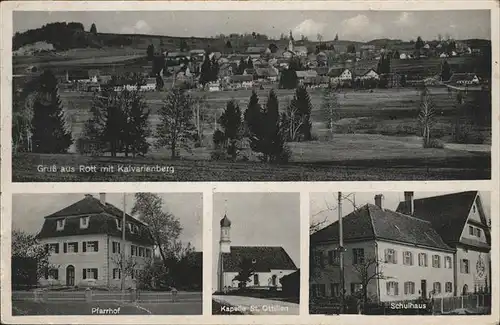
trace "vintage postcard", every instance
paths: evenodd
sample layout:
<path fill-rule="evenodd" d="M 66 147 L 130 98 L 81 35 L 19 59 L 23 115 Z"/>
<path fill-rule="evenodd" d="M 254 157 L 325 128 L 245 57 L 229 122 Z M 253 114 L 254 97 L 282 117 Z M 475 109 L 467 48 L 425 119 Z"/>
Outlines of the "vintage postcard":
<path fill-rule="evenodd" d="M 256 324 L 305 325 L 364 324 L 499 324 L 500 209 L 499 120 L 500 4 L 496 1 L 298 1 L 140 1 L 2 2 L 0 50 L 1 199 L 1 324 Z"/>
<path fill-rule="evenodd" d="M 430 10 L 410 11 L 288 10 L 284 5 L 278 10 L 197 10 L 194 4 L 188 10 L 122 11 L 65 10 L 49 11 L 13 10 L 12 15 L 12 45 L 10 54 L 12 67 L 12 147 L 12 182 L 179 181 L 362 181 L 387 180 L 491 180 L 492 112 L 492 35 L 490 10 Z"/>

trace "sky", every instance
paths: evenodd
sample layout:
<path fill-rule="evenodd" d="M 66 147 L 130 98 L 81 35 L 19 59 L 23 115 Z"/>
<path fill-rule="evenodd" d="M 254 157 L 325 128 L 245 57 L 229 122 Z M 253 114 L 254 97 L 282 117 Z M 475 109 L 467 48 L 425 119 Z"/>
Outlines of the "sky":
<path fill-rule="evenodd" d="M 303 35 L 315 41 L 318 33 L 322 35 L 324 40 L 332 40 L 337 33 L 340 40 L 367 41 L 378 38 L 386 38 L 410 40 L 420 36 L 425 40 L 437 39 L 438 34 L 456 39 L 479 38 L 490 39 L 490 14 L 488 10 L 407 11 L 292 11 L 134 11 L 115 11 L 111 12 L 93 11 L 80 11 L 64 12 L 24 11 L 14 12 L 13 21 L 14 32 L 20 32 L 39 27 L 50 22 L 81 22 L 88 31 L 92 23 L 96 24 L 98 32 L 113 33 L 130 33 L 172 36 L 186 36 L 209 37 L 221 34 L 254 32 L 278 38 L 281 33 L 287 34 L 292 31 L 297 40 Z"/>
<path fill-rule="evenodd" d="M 362 206 L 368 203 L 375 204 L 374 197 L 377 194 L 383 194 L 384 198 L 383 203 L 384 208 L 395 211 L 400 201 L 404 201 L 404 192 L 367 192 L 347 193 L 342 193 L 343 196 L 347 196 L 347 199 L 342 201 L 342 215 L 345 216 L 354 210 L 354 204 L 358 207 Z M 328 193 L 310 193 L 310 220 L 315 223 L 327 220 L 328 224 L 338 220 L 337 200 L 338 192 L 330 192 Z M 481 199 L 487 216 L 490 217 L 491 201 L 491 197 L 490 192 L 480 192 Z M 447 194 L 452 192 L 414 192 L 414 199 Z"/>
<path fill-rule="evenodd" d="M 213 233 L 212 268 L 212 277 L 213 291 L 217 283 L 217 266 L 219 250 L 220 228 L 220 221 L 226 213 L 232 224 L 230 232 L 231 246 L 280 246 L 284 248 L 296 265 L 300 268 L 300 202 L 299 193 L 215 193 L 213 204 L 213 218 L 212 229 Z"/>
<path fill-rule="evenodd" d="M 81 193 L 71 193 L 69 194 L 14 194 L 12 201 L 12 229 L 18 229 L 35 234 L 41 230 L 45 217 L 83 199 L 85 194 Z M 179 219 L 183 230 L 180 236 L 180 240 L 186 244 L 190 242 L 198 252 L 202 250 L 202 220 L 203 216 L 202 199 L 202 193 L 158 193 L 164 202 L 164 211 L 171 213 Z M 123 210 L 123 194 L 115 193 L 106 193 L 106 201 Z M 126 193 L 126 212 L 130 214 L 134 201 L 134 193 Z M 90 193 L 97 198 L 99 198 L 99 193 Z"/>

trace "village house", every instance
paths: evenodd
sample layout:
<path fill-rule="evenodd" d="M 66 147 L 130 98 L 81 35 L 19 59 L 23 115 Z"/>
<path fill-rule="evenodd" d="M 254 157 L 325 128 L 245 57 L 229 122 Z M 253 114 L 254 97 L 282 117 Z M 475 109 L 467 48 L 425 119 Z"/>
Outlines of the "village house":
<path fill-rule="evenodd" d="M 50 253 L 49 264 L 51 266 L 40 280 L 40 285 L 83 286 L 93 286 L 120 287 L 123 275 L 126 288 L 132 288 L 136 287 L 137 276 L 153 257 L 153 241 L 147 225 L 127 214 L 125 224 L 123 224 L 123 211 L 107 202 L 105 193 L 101 193 L 99 200 L 91 195 L 87 195 L 81 200 L 61 210 L 46 216 L 42 228 L 37 237 Z M 130 266 L 130 272 L 122 275 L 120 266 L 122 262 Z M 120 256 L 123 248 L 125 252 L 125 259 Z M 123 226 L 125 230 L 125 240 L 122 239 Z"/>
<path fill-rule="evenodd" d="M 453 73 L 448 82 L 447 83 L 451 85 L 465 86 L 466 85 L 478 85 L 480 84 L 480 80 L 478 76 L 476 74 L 472 73 Z"/>
<path fill-rule="evenodd" d="M 251 75 L 233 75 L 226 78 L 226 83 L 229 89 L 249 89 L 253 87 L 253 76 Z"/>
<path fill-rule="evenodd" d="M 317 71 L 315 70 L 307 70 L 303 71 L 296 71 L 296 73 L 299 84 L 310 84 L 318 75 Z"/>
<path fill-rule="evenodd" d="M 267 66 L 269 67 L 261 68 L 257 68 L 255 69 L 254 78 L 261 81 L 268 80 L 266 81 L 276 82 L 278 78 L 278 71 L 275 67 Z"/>
<path fill-rule="evenodd" d="M 343 85 L 349 83 L 351 83 L 353 79 L 353 74 L 351 70 L 346 68 L 341 68 L 339 69 L 335 68 L 331 68 L 328 74 L 330 78 L 330 83 L 334 85 Z"/>
<path fill-rule="evenodd" d="M 283 289 L 280 279 L 297 271 L 297 267 L 283 247 L 275 246 L 231 246 L 230 232 L 231 228 L 231 222 L 226 215 L 220 221 L 220 230 L 219 255 L 217 277 L 217 285 L 218 291 L 237 289 L 240 283 L 235 278 L 241 270 L 242 263 L 247 261 L 252 263 L 252 267 L 255 271 L 247 283 L 247 287 L 254 289 L 259 289 L 268 290 L 272 288 L 279 290 Z"/>
<path fill-rule="evenodd" d="M 380 78 L 379 74 L 373 69 L 369 68 L 371 69 L 365 70 L 367 69 L 361 69 L 359 70 L 355 69 L 355 73 L 354 77 L 355 81 L 357 79 L 362 81 L 367 80 L 379 80 Z"/>
<path fill-rule="evenodd" d="M 358 294 L 363 288 L 363 278 L 374 277 L 366 286 L 368 296 L 371 300 L 382 302 L 413 300 L 419 298 L 459 296 L 473 292 L 489 292 L 491 285 L 490 249 L 491 242 L 490 231 L 478 192 L 472 191 L 413 200 L 413 192 L 405 192 L 405 199 L 394 212 L 383 207 L 383 195 L 375 195 L 375 205 L 367 204 L 343 217 L 344 259 L 344 274 L 346 295 Z M 311 294 L 315 296 L 338 297 L 340 293 L 339 252 L 339 226 L 338 221 L 311 235 L 311 255 L 314 266 L 311 272 Z"/>

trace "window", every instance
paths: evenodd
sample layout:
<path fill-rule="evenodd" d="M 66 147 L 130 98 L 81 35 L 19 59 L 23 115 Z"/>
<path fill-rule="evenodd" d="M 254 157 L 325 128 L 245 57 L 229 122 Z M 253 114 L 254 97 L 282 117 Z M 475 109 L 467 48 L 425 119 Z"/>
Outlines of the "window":
<path fill-rule="evenodd" d="M 58 275 L 58 269 L 54 268 L 45 268 L 45 279 L 49 279 L 49 278 L 53 279 L 58 280 L 59 276 Z"/>
<path fill-rule="evenodd" d="M 386 263 L 398 264 L 397 263 L 397 255 L 394 249 L 386 249 L 385 252 L 385 257 Z"/>
<path fill-rule="evenodd" d="M 119 219 L 115 219 L 116 223 L 116 226 L 118 230 L 122 230 L 122 220 Z"/>
<path fill-rule="evenodd" d="M 353 265 L 359 264 L 363 264 L 364 262 L 364 249 L 360 248 L 354 248 L 353 251 Z"/>
<path fill-rule="evenodd" d="M 98 252 L 98 241 L 89 241 L 87 242 L 83 242 L 82 252 Z"/>
<path fill-rule="evenodd" d="M 481 236 L 481 229 L 477 228 L 475 228 L 475 236 L 480 238 Z"/>
<path fill-rule="evenodd" d="M 96 268 L 86 268 L 88 269 L 83 269 L 83 279 L 93 279 L 97 280 L 98 278 L 98 269 Z"/>
<path fill-rule="evenodd" d="M 447 268 L 451 269 L 452 267 L 452 260 L 450 256 L 445 256 L 444 261 L 444 267 Z"/>
<path fill-rule="evenodd" d="M 131 223 L 128 223 L 128 227 L 130 232 L 133 234 L 137 231 L 136 230 L 137 227 Z"/>
<path fill-rule="evenodd" d="M 452 282 L 446 282 L 445 285 L 445 292 L 447 293 L 451 293 L 452 291 Z"/>
<path fill-rule="evenodd" d="M 114 268 L 113 271 L 113 279 L 121 279 L 121 269 L 117 268 Z"/>
<path fill-rule="evenodd" d="M 53 244 L 48 244 L 47 248 L 48 252 L 50 252 L 52 254 L 58 254 L 59 252 L 59 244 L 57 243 L 51 243 Z"/>
<path fill-rule="evenodd" d="M 413 265 L 413 256 L 412 252 L 406 251 L 403 254 L 404 260 L 403 258 L 404 264 L 405 265 Z"/>
<path fill-rule="evenodd" d="M 64 253 L 78 253 L 78 242 L 71 242 L 69 243 L 64 243 Z"/>
<path fill-rule="evenodd" d="M 434 282 L 433 285 L 433 290 L 434 294 L 440 294 L 441 292 L 441 283 L 439 282 Z"/>
<path fill-rule="evenodd" d="M 474 235 L 474 227 L 473 226 L 469 226 L 469 235 Z"/>
<path fill-rule="evenodd" d="M 404 285 L 404 294 L 407 295 L 413 295 L 415 292 L 415 283 L 413 282 L 405 282 Z"/>
<path fill-rule="evenodd" d="M 399 294 L 398 282 L 392 281 L 390 281 L 386 283 L 386 285 L 387 295 L 394 296 L 400 295 Z"/>
<path fill-rule="evenodd" d="M 64 229 L 65 223 L 65 219 L 58 219 L 57 222 L 57 231 L 60 231 Z"/>
<path fill-rule="evenodd" d="M 338 297 L 340 294 L 340 287 L 339 283 L 331 283 L 330 286 L 330 293 L 332 297 Z"/>
<path fill-rule="evenodd" d="M 144 257 L 145 255 L 144 249 L 143 247 L 139 247 L 139 254 L 138 254 L 140 257 Z"/>
<path fill-rule="evenodd" d="M 150 258 L 151 256 L 151 250 L 147 248 L 146 247 L 145 254 L 147 258 Z"/>
<path fill-rule="evenodd" d="M 112 253 L 120 253 L 121 251 L 120 247 L 120 243 L 118 242 L 114 242 L 113 240 L 112 245 Z"/>
<path fill-rule="evenodd" d="M 432 264 L 433 268 L 440 268 L 441 266 L 440 260 L 440 256 L 438 255 L 433 255 L 432 260 Z"/>
<path fill-rule="evenodd" d="M 89 222 L 89 217 L 87 216 L 85 216 L 80 218 L 80 228 L 84 229 L 87 228 L 88 228 Z"/>
<path fill-rule="evenodd" d="M 469 260 L 467 259 L 462 259 L 461 261 L 460 268 L 460 272 L 465 274 L 469 274 Z"/>
<path fill-rule="evenodd" d="M 254 274 L 253 278 L 253 282 L 254 286 L 259 286 L 259 276 L 258 274 Z"/>
<path fill-rule="evenodd" d="M 362 291 L 363 287 L 361 283 L 351 283 L 350 287 L 351 291 L 351 294 L 354 294 L 358 292 Z"/>
<path fill-rule="evenodd" d="M 427 254 L 425 253 L 419 253 L 418 256 L 419 262 L 419 266 L 423 267 L 427 267 L 428 265 L 427 258 Z"/>
<path fill-rule="evenodd" d="M 473 213 L 476 213 L 476 207 L 474 204 L 472 208 Z"/>
<path fill-rule="evenodd" d="M 131 254 L 132 256 L 137 255 L 137 246 L 133 245 L 131 245 Z"/>
<path fill-rule="evenodd" d="M 334 265 L 339 264 L 340 260 L 340 256 L 339 251 L 335 250 L 331 250 L 329 251 L 328 252 L 328 257 L 329 263 L 330 265 Z"/>

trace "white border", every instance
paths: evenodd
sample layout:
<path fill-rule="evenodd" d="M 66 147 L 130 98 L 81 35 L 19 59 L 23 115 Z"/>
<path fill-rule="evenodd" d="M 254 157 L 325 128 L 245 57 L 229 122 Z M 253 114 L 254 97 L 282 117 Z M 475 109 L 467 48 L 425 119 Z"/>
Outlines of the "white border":
<path fill-rule="evenodd" d="M 490 191 L 492 196 L 491 204 L 492 228 L 492 277 L 493 301 L 498 302 L 499 284 L 499 217 L 500 213 L 499 198 L 499 92 L 499 5 L 499 1 L 462 1 L 442 0 L 438 2 L 429 0 L 411 1 L 379 1 L 243 1 L 204 2 L 120 1 L 22 2 L 10 1 L 1 3 L 0 83 L 2 112 L 1 119 L 1 201 L 1 251 L 2 261 L 1 266 L 2 322 L 21 324 L 50 323 L 57 324 L 83 323 L 90 324 L 166 324 L 342 324 L 377 323 L 394 324 L 433 324 L 440 322 L 471 324 L 491 324 L 499 321 L 499 304 L 493 304 L 491 316 L 362 316 L 352 315 L 330 316 L 308 315 L 308 252 L 309 192 L 346 191 L 352 192 L 401 191 L 407 190 L 420 191 L 456 191 L 471 190 Z M 492 180 L 478 181 L 384 182 L 297 182 L 285 183 L 267 182 L 251 183 L 209 182 L 201 183 L 95 183 L 11 183 L 11 113 L 9 108 L 11 104 L 11 84 L 12 58 L 11 54 L 12 10 L 71 11 L 115 11 L 204 10 L 285 10 L 291 10 L 444 10 L 491 9 L 491 37 L 494 62 L 491 85 L 493 111 L 492 126 Z M 10 258 L 10 237 L 12 213 L 11 193 L 77 193 L 96 192 L 96 188 L 100 192 L 203 192 L 203 243 L 204 271 L 203 316 L 18 316 L 11 316 L 10 285 Z M 212 192 L 301 192 L 301 307 L 299 316 L 211 316 L 212 228 Z"/>

